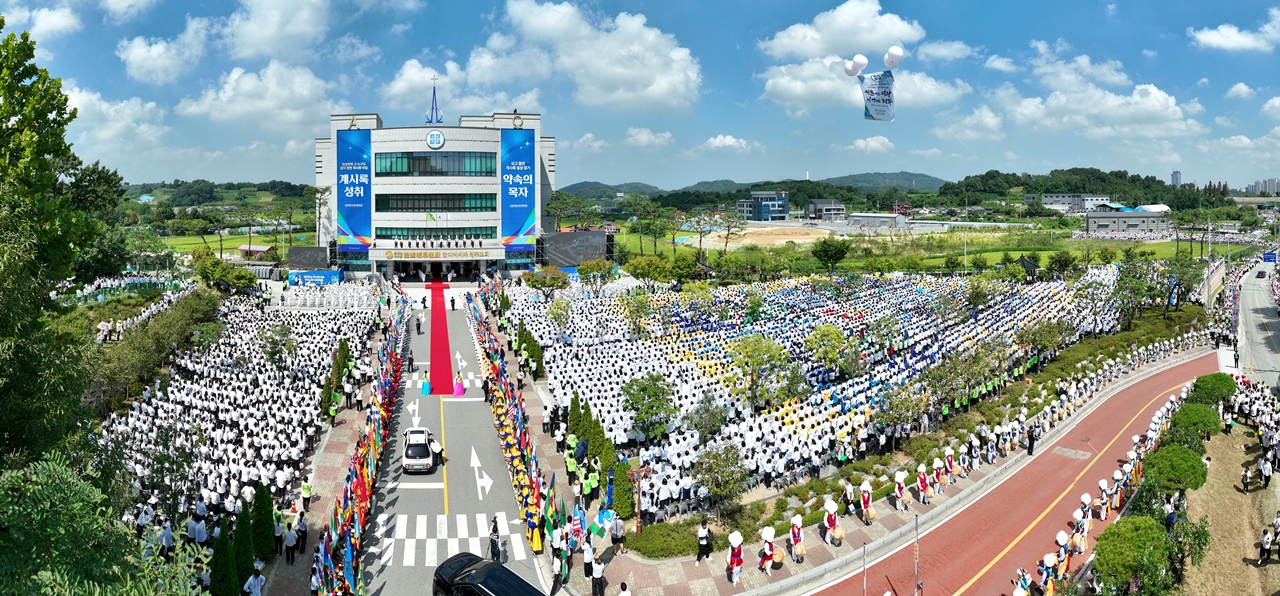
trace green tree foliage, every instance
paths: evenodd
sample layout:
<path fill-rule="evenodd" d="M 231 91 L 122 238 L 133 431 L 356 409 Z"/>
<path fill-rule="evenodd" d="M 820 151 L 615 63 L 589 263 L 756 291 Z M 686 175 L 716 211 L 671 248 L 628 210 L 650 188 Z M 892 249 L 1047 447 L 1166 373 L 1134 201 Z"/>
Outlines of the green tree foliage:
<path fill-rule="evenodd" d="M 980 278 L 970 279 L 968 284 L 967 295 L 967 300 L 970 308 L 975 310 L 980 309 L 987 305 L 991 299 L 991 284 Z"/>
<path fill-rule="evenodd" d="M 555 291 L 567 288 L 569 284 L 568 275 L 557 268 L 553 266 L 547 266 L 540 270 L 529 276 L 525 280 L 529 287 L 542 293 L 545 298 L 550 300 Z"/>
<path fill-rule="evenodd" d="M 567 426 L 569 434 L 573 434 L 578 436 L 582 436 L 581 421 L 581 402 L 576 390 L 571 397 L 569 406 Z"/>
<path fill-rule="evenodd" d="M 982 254 L 978 254 L 971 258 L 970 261 L 971 266 L 980 273 L 984 272 L 990 267 L 986 256 Z"/>
<path fill-rule="evenodd" d="M 1203 456 L 1206 451 L 1202 437 L 1198 432 L 1185 428 L 1180 428 L 1175 426 L 1169 429 L 1161 435 L 1161 445 L 1179 445 L 1186 448 L 1199 456 Z"/>
<path fill-rule="evenodd" d="M 1208 436 L 1221 428 L 1221 420 L 1214 408 L 1207 405 L 1196 403 L 1187 403 L 1174 414 L 1171 423 L 1172 427 L 1179 429 L 1184 429 L 1195 433 L 1199 436 Z"/>
<path fill-rule="evenodd" d="M 843 352 L 847 346 L 847 338 L 841 330 L 833 325 L 823 324 L 815 327 L 804 340 L 804 347 L 810 351 L 815 359 L 829 368 L 837 368 Z"/>
<path fill-rule="evenodd" d="M 1048 263 L 1048 269 L 1059 278 L 1063 277 L 1076 267 L 1077 263 L 1076 258 L 1070 251 L 1064 250 L 1060 250 L 1051 254 Z"/>
<path fill-rule="evenodd" d="M 1166 314 L 1170 300 L 1176 302 L 1176 310 L 1180 309 L 1183 303 L 1187 301 L 1199 285 L 1203 277 L 1204 264 L 1186 255 L 1177 255 L 1166 260 L 1164 273 L 1169 282 L 1165 304 Z"/>
<path fill-rule="evenodd" d="M 255 487 L 251 516 L 252 521 L 251 525 L 253 552 L 258 559 L 266 561 L 275 553 L 274 529 L 274 505 L 268 489 L 263 484 L 259 483 Z"/>
<path fill-rule="evenodd" d="M 703 395 L 697 404 L 683 416 L 683 420 L 686 427 L 696 430 L 699 434 L 699 446 L 703 445 L 710 441 L 721 430 L 728 420 L 729 411 L 727 407 L 718 403 L 711 394 L 707 393 Z"/>
<path fill-rule="evenodd" d="M 196 324 L 212 322 L 221 301 L 214 292 L 198 291 L 183 297 L 166 311 L 156 316 L 144 326 L 135 328 L 124 334 L 123 340 L 106 347 L 101 351 L 97 360 L 95 386 L 100 395 L 119 404 L 123 400 L 140 394 L 143 386 L 155 378 L 160 368 L 167 360 L 175 345 L 180 350 L 190 346 Z"/>
<path fill-rule="evenodd" d="M 1096 571 L 1106 583 L 1127 586 L 1131 578 L 1138 577 L 1146 581 L 1164 573 L 1168 568 L 1170 548 L 1164 527 L 1160 522 L 1145 516 L 1129 516 L 1120 518 L 1112 524 L 1098 537 L 1094 547 L 1094 566 Z"/>
<path fill-rule="evenodd" d="M 566 332 L 569 323 L 571 319 L 573 307 L 571 302 L 564 298 L 554 298 L 548 306 L 547 313 L 547 318 L 560 329 L 562 334 Z"/>
<path fill-rule="evenodd" d="M 700 452 L 698 460 L 693 464 L 693 475 L 699 487 L 706 487 L 711 496 L 718 499 L 717 515 L 723 518 L 723 513 L 736 505 L 740 496 L 746 491 L 749 473 L 743 463 L 740 451 L 734 443 L 720 442 L 705 446 Z"/>
<path fill-rule="evenodd" d="M 233 539 L 234 566 L 237 577 L 236 584 L 237 591 L 253 573 L 256 548 L 254 541 L 253 523 L 251 505 L 242 508 L 240 513 L 236 515 Z"/>
<path fill-rule="evenodd" d="M 659 285 L 665 284 L 671 281 L 671 263 L 658 257 L 648 256 L 633 259 L 626 264 L 625 269 L 634 277 L 644 283 L 646 287 L 652 289 Z"/>
<path fill-rule="evenodd" d="M 635 426 L 648 437 L 655 439 L 664 435 L 669 425 L 679 413 L 672 399 L 672 386 L 658 373 L 649 373 L 645 376 L 632 379 L 623 384 L 621 390 L 625 406 L 634 416 Z"/>
<path fill-rule="evenodd" d="M 745 318 L 748 323 L 759 321 L 764 312 L 765 306 L 764 298 L 755 292 L 750 292 L 747 297 L 747 303 L 744 312 Z"/>
<path fill-rule="evenodd" d="M 562 218 L 575 216 L 580 214 L 589 205 L 575 195 L 561 191 L 553 191 L 551 198 L 544 207 L 544 213 L 554 216 L 555 220 L 556 232 L 562 227 L 561 222 Z"/>
<path fill-rule="evenodd" d="M 284 370 L 288 363 L 297 354 L 297 345 L 293 337 L 293 331 L 290 325 L 283 324 L 277 324 L 263 328 L 260 337 L 262 344 L 262 351 L 267 360 L 278 369 Z"/>
<path fill-rule="evenodd" d="M 732 343 L 730 348 L 737 370 L 732 376 L 733 380 L 744 386 L 739 388 L 753 405 L 761 405 L 769 401 L 768 392 L 764 390 L 779 374 L 783 373 L 788 357 L 781 345 L 766 336 L 758 334 L 748 334 Z"/>
<path fill-rule="evenodd" d="M 1185 519 L 1177 522 L 1169 533 L 1170 557 L 1176 580 L 1179 584 L 1184 581 L 1188 564 L 1196 566 L 1200 565 L 1208 551 L 1211 540 L 1207 516 L 1202 516 L 1198 522 L 1191 522 Z"/>
<path fill-rule="evenodd" d="M 977 204 L 987 199 L 1002 198 L 1013 188 L 1021 187 L 1023 193 L 1031 194 L 1052 193 L 1082 193 L 1108 195 L 1129 206 L 1155 203 L 1164 204 L 1176 211 L 1206 207 L 1227 206 L 1232 200 L 1217 194 L 1207 194 L 1199 190 L 1187 188 L 1177 188 L 1154 176 L 1142 176 L 1122 170 L 1107 172 L 1094 168 L 1081 167 L 1062 170 L 1053 170 L 1047 174 L 1012 174 L 992 170 L 980 175 L 968 176 L 957 182 L 943 184 L 939 190 L 939 196 L 968 200 L 969 204 Z"/>
<path fill-rule="evenodd" d="M 671 264 L 670 273 L 672 278 L 683 283 L 697 276 L 699 271 L 697 264 L 693 255 L 686 253 L 682 253 L 676 255 Z"/>
<path fill-rule="evenodd" d="M 1216 406 L 1220 402 L 1235 394 L 1237 390 L 1236 382 L 1228 374 L 1219 372 L 1198 377 L 1195 381 L 1187 400 L 1188 403 Z"/>
<path fill-rule="evenodd" d="M 1115 250 L 1110 247 L 1103 247 L 1097 251 L 1097 258 L 1098 262 L 1104 265 L 1108 265 L 1116 261 L 1117 255 Z"/>
<path fill-rule="evenodd" d="M 238 582 L 238 576 L 235 566 L 235 554 L 230 529 L 224 518 L 219 536 L 215 543 L 213 556 L 210 566 L 210 593 L 214 596 L 239 596 L 240 588 L 244 584 Z"/>
<path fill-rule="evenodd" d="M 622 297 L 618 299 L 622 304 L 624 311 L 625 318 L 631 333 L 638 336 L 645 334 L 645 321 L 651 313 L 651 307 L 648 296 L 644 295 L 631 295 Z"/>
<path fill-rule="evenodd" d="M 126 235 L 120 227 L 108 227 L 97 235 L 89 246 L 76 255 L 75 272 L 77 280 L 89 281 L 101 277 L 118 276 L 123 272 L 129 261 L 129 253 Z"/>
<path fill-rule="evenodd" d="M 1200 488 L 1204 483 L 1207 477 L 1207 467 L 1198 455 L 1185 447 L 1178 445 L 1170 445 L 1149 455 L 1145 463 L 1145 469 L 1162 478 L 1164 490 L 1194 490 Z"/>
<path fill-rule="evenodd" d="M 964 266 L 959 256 L 949 255 L 944 260 L 943 269 L 950 272 L 958 271 Z"/>
<path fill-rule="evenodd" d="M 827 268 L 829 274 L 833 274 L 836 265 L 845 258 L 852 247 L 852 240 L 836 238 L 833 234 L 815 241 L 810 250 L 812 256 Z"/>

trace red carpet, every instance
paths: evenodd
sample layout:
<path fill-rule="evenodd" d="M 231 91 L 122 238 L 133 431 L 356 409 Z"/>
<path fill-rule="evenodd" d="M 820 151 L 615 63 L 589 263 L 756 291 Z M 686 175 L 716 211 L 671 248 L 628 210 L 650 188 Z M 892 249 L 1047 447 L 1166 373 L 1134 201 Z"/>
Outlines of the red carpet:
<path fill-rule="evenodd" d="M 447 322 L 446 300 L 444 290 L 449 286 L 436 280 L 426 285 L 431 294 L 430 351 L 430 367 L 429 378 L 432 394 L 451 395 L 454 390 L 452 360 Z"/>

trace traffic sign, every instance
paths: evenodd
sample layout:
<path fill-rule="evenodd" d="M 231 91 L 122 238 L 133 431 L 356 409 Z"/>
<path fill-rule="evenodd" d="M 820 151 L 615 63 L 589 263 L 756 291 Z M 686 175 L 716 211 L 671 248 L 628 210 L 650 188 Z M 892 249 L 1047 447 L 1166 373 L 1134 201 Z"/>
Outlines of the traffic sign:
<path fill-rule="evenodd" d="M 1274 252 L 1263 252 L 1263 262 L 1273 263 L 1277 262 L 1276 253 Z"/>

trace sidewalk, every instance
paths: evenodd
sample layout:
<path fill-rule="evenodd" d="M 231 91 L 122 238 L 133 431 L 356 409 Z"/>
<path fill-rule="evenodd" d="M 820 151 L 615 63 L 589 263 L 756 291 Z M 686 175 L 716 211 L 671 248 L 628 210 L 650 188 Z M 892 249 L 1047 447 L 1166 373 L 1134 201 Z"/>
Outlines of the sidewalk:
<path fill-rule="evenodd" d="M 714 552 L 708 564 L 695 565 L 693 557 L 656 561 L 643 560 L 633 553 L 616 557 L 606 570 L 607 594 L 616 594 L 624 581 L 634 596 L 714 596 L 749 593 L 770 594 L 804 593 L 856 572 L 861 566 L 862 548 L 865 543 L 869 564 L 912 542 L 917 515 L 922 534 L 962 511 L 1031 461 L 1023 450 L 1017 450 L 1008 458 L 998 458 L 995 467 L 988 464 L 946 488 L 947 494 L 935 496 L 929 506 L 923 506 L 915 499 L 907 512 L 896 511 L 887 499 L 873 504 L 878 517 L 871 526 L 864 526 L 857 517 L 840 518 L 846 534 L 843 546 L 836 548 L 823 543 L 815 527 L 805 527 L 804 538 L 808 551 L 805 562 L 797 564 L 789 558 L 769 576 L 756 570 L 757 552 L 761 547 L 760 536 L 744 536 L 744 565 L 739 586 L 732 586 L 725 571 L 727 554 L 723 551 Z M 1104 402 L 1121 391 L 1162 371 L 1212 353 L 1211 349 L 1197 347 L 1126 375 L 1104 388 L 1078 412 L 1044 437 L 1037 452 L 1052 445 Z M 553 440 L 541 432 L 540 412 L 530 410 L 538 458 L 548 470 L 563 470 L 563 456 L 556 454 Z M 582 557 L 579 552 L 571 559 L 571 577 L 566 589 L 569 594 L 579 596 L 591 593 L 590 580 L 583 576 Z M 781 548 L 786 539 L 783 535 L 774 541 Z"/>

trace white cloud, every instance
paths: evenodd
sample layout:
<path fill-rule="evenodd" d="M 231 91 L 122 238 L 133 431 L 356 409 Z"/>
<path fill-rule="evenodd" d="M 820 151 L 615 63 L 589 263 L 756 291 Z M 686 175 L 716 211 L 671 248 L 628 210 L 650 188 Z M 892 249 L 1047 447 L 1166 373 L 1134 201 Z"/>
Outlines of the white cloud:
<path fill-rule="evenodd" d="M 127 76 L 135 80 L 157 84 L 169 83 L 196 65 L 204 54 L 207 38 L 214 32 L 214 26 L 209 19 L 188 17 L 185 30 L 174 40 L 136 37 L 131 40 L 121 40 L 117 46 L 116 54 L 125 64 Z"/>
<path fill-rule="evenodd" d="M 129 20 L 158 3 L 161 0 L 100 0 L 100 7 L 104 10 L 117 22 L 123 22 Z"/>
<path fill-rule="evenodd" d="M 394 35 L 399 35 L 410 29 L 413 24 L 406 22 L 403 23 L 398 23 L 394 25 L 390 28 L 390 32 Z"/>
<path fill-rule="evenodd" d="M 1116 151 L 1124 154 L 1128 154 L 1140 164 L 1147 165 L 1160 165 L 1171 166 L 1180 164 L 1182 160 L 1180 154 L 1175 151 L 1173 143 L 1166 140 L 1134 141 L 1126 139 L 1117 145 L 1113 146 Z"/>
<path fill-rule="evenodd" d="M 1033 129 L 1051 131 L 1074 130 L 1090 138 L 1125 137 L 1154 138 L 1196 135 L 1207 132 L 1207 128 L 1186 115 L 1204 110 L 1197 100 L 1179 107 L 1177 99 L 1152 84 L 1136 85 L 1129 95 L 1121 95 L 1098 87 L 1095 82 L 1114 85 L 1131 84 L 1117 61 L 1095 64 L 1086 56 L 1078 56 L 1069 61 L 1057 58 L 1057 53 L 1067 46 L 1062 42 L 1052 49 L 1043 41 L 1033 41 L 1032 45 L 1040 55 L 1032 61 L 1033 71 L 1039 78 L 1039 82 L 1051 91 L 1047 97 L 1023 98 L 1011 83 L 1006 83 L 990 93 L 989 97 L 1017 124 Z"/>
<path fill-rule="evenodd" d="M 1002 129 L 1003 119 L 987 106 L 983 105 L 974 109 L 970 115 L 965 116 L 950 124 L 937 126 L 931 130 L 932 134 L 943 139 L 957 138 L 961 140 L 1000 140 L 1006 137 Z"/>
<path fill-rule="evenodd" d="M 910 154 L 927 159 L 936 159 L 942 156 L 942 151 L 937 148 L 931 148 L 927 150 L 913 150 L 909 152 Z"/>
<path fill-rule="evenodd" d="M 376 62 L 381 59 L 381 50 L 376 46 L 372 46 L 356 35 L 348 33 L 337 40 L 334 49 L 334 55 L 338 62 L 345 63 L 371 61 Z"/>
<path fill-rule="evenodd" d="M 1227 97 L 1243 99 L 1252 99 L 1256 94 L 1256 92 L 1246 84 L 1242 82 L 1239 82 L 1232 86 L 1225 95 Z"/>
<path fill-rule="evenodd" d="M 440 72 L 433 68 L 424 66 L 417 59 L 410 59 L 403 64 L 391 82 L 381 87 L 379 91 L 385 103 L 392 108 L 409 110 L 422 108 L 429 105 L 434 76 L 439 78 L 437 85 L 440 93 L 449 98 L 461 96 L 466 80 L 466 74 L 458 64 L 448 60 L 445 65 L 445 72 Z"/>
<path fill-rule="evenodd" d="M 540 103 L 540 91 L 537 87 L 524 93 L 513 96 L 503 91 L 491 93 L 479 92 L 470 92 L 465 95 L 451 99 L 448 104 L 458 114 L 488 114 L 496 112 L 510 112 L 514 109 L 527 113 L 545 113 L 545 109 Z"/>
<path fill-rule="evenodd" d="M 423 0 L 355 0 L 355 4 L 359 7 L 360 12 L 364 12 L 374 8 L 380 7 L 391 10 L 404 11 L 410 11 L 420 9 L 424 4 Z"/>
<path fill-rule="evenodd" d="M 632 127 L 627 129 L 627 138 L 624 142 L 629 145 L 641 147 L 650 147 L 670 145 L 673 141 L 673 136 L 671 132 L 667 131 L 656 133 L 652 132 L 649 128 L 644 128 Z"/>
<path fill-rule="evenodd" d="M 915 52 L 918 57 L 926 62 L 933 61 L 950 61 L 967 58 L 975 54 L 975 49 L 960 41 L 939 41 L 935 42 L 927 42 L 919 46 Z"/>
<path fill-rule="evenodd" d="M 1204 106 L 1198 101 L 1198 98 L 1194 98 L 1182 105 L 1182 108 L 1185 113 L 1189 115 L 1196 115 L 1204 112 L 1205 110 Z"/>
<path fill-rule="evenodd" d="M 309 49 L 313 44 L 323 39 L 328 29 L 329 0 L 240 0 L 241 7 L 230 16 L 224 32 L 232 57 L 241 59 L 259 56 L 295 61 L 304 61 L 311 56 Z"/>
<path fill-rule="evenodd" d="M 1158 54 L 1157 50 L 1145 49 L 1141 51 L 1145 57 L 1152 58 L 1156 57 Z"/>
<path fill-rule="evenodd" d="M 329 114 L 350 111 L 349 105 L 331 101 L 327 96 L 329 84 L 312 73 L 309 68 L 302 66 L 290 66 L 273 60 L 258 73 L 247 72 L 241 68 L 236 68 L 222 76 L 218 88 L 207 88 L 198 99 L 184 98 L 176 108 L 177 113 L 187 116 L 205 116 L 214 121 L 232 121 L 241 126 L 254 126 L 287 133 L 296 138 L 324 130 L 327 126 Z"/>
<path fill-rule="evenodd" d="M 925 37 L 925 30 L 915 21 L 909 22 L 895 14 L 889 13 L 881 14 L 881 6 L 877 0 L 849 0 L 834 9 L 818 14 L 811 23 L 799 23 L 777 33 L 773 38 L 759 42 L 759 48 L 776 59 L 791 57 L 807 59 L 833 54 L 864 52 L 881 52 L 890 45 L 916 42 Z M 878 58 L 878 54 L 868 56 L 873 60 Z"/>
<path fill-rule="evenodd" d="M 1260 111 L 1263 114 L 1273 119 L 1280 120 L 1280 96 L 1277 96 L 1270 99 L 1264 104 Z"/>
<path fill-rule="evenodd" d="M 1005 151 L 1003 155 L 1004 155 L 1005 159 L 1010 160 L 1018 160 L 1018 155 L 1011 151 Z"/>
<path fill-rule="evenodd" d="M 1107 4 L 1105 8 L 1108 15 L 1115 15 L 1117 11 L 1117 4 L 1113 2 Z"/>
<path fill-rule="evenodd" d="M 485 46 L 474 49 L 470 55 L 465 70 L 469 85 L 487 86 L 519 80 L 540 80 L 552 75 L 553 59 L 545 50 L 536 46 L 524 46 L 512 51 L 518 42 L 515 37 L 493 32 Z"/>
<path fill-rule="evenodd" d="M 1238 121 L 1229 117 L 1219 116 L 1214 119 L 1215 124 L 1219 126 L 1231 128 L 1238 125 Z"/>
<path fill-rule="evenodd" d="M 825 105 L 839 105 L 862 106 L 862 94 L 856 79 L 846 76 L 843 70 L 843 60 L 838 56 L 833 55 L 818 59 L 812 59 L 800 64 L 779 65 L 767 68 L 760 77 L 765 79 L 765 89 L 762 97 L 786 106 L 811 107 Z M 950 83 L 934 79 L 925 74 L 902 69 L 894 72 L 897 105 L 913 106 L 950 104 L 973 90 L 964 80 L 956 79 Z"/>
<path fill-rule="evenodd" d="M 1197 81 L 1196 85 L 1199 86 L 1206 86 L 1209 84 L 1209 80 L 1207 77 L 1203 77 Z"/>
<path fill-rule="evenodd" d="M 894 148 L 894 144 L 886 137 L 877 135 L 863 139 L 855 139 L 850 146 L 835 146 L 835 148 L 848 150 L 861 151 L 868 155 L 882 153 L 888 153 Z"/>
<path fill-rule="evenodd" d="M 1238 135 L 1212 140 L 1201 141 L 1197 146 L 1202 153 L 1224 154 L 1229 155 L 1233 158 L 1240 157 L 1270 162 L 1276 159 L 1280 159 L 1280 126 L 1276 126 L 1267 134 L 1255 139 L 1242 135 Z M 1273 164 L 1267 163 L 1268 167 Z"/>
<path fill-rule="evenodd" d="M 1269 20 L 1255 31 L 1242 30 L 1232 24 L 1223 24 L 1214 29 L 1205 28 L 1198 31 L 1191 27 L 1187 27 L 1187 33 L 1192 39 L 1194 44 L 1201 47 L 1231 51 L 1255 51 L 1270 52 L 1280 40 L 1280 8 L 1273 7 L 1268 10 Z"/>
<path fill-rule="evenodd" d="M 740 153 L 763 149 L 765 147 L 757 141 L 737 138 L 730 135 L 721 134 L 710 138 L 706 141 L 694 147 L 681 152 L 682 156 L 690 156 L 706 151 L 713 151 L 728 150 Z"/>
<path fill-rule="evenodd" d="M 56 8 L 39 8 L 30 10 L 20 5 L 10 5 L 5 12 L 6 22 L 6 29 L 20 31 L 24 29 L 30 32 L 31 36 L 38 41 L 45 41 L 80 30 L 82 26 L 80 18 L 70 7 L 64 6 Z"/>
<path fill-rule="evenodd" d="M 598 152 L 604 147 L 608 146 L 608 143 L 602 139 L 597 139 L 593 133 L 587 133 L 573 143 L 573 147 L 577 149 L 582 149 L 591 152 Z"/>
<path fill-rule="evenodd" d="M 507 17 L 527 44 L 548 48 L 556 72 L 572 78 L 577 86 L 573 96 L 579 104 L 659 110 L 682 110 L 690 108 L 697 99 L 702 76 L 699 63 L 688 48 L 680 46 L 674 35 L 646 25 L 646 17 L 623 12 L 611 19 L 606 17 L 593 25 L 577 7 L 566 2 L 538 4 L 535 0 L 507 0 Z"/>
<path fill-rule="evenodd" d="M 1007 73 L 1012 73 L 1018 71 L 1019 69 L 1010 58 L 993 55 L 988 58 L 984 64 L 985 68 L 991 69 Z"/>
<path fill-rule="evenodd" d="M 90 159 L 118 158 L 121 153 L 133 153 L 138 148 L 157 144 L 171 130 L 162 123 L 165 113 L 155 102 L 145 102 L 137 97 L 115 102 L 103 99 L 100 93 L 78 87 L 76 81 L 68 78 L 64 83 L 64 89 L 68 97 L 68 105 L 78 111 L 77 119 L 68 127 L 68 136 L 73 140 L 78 154 Z"/>

